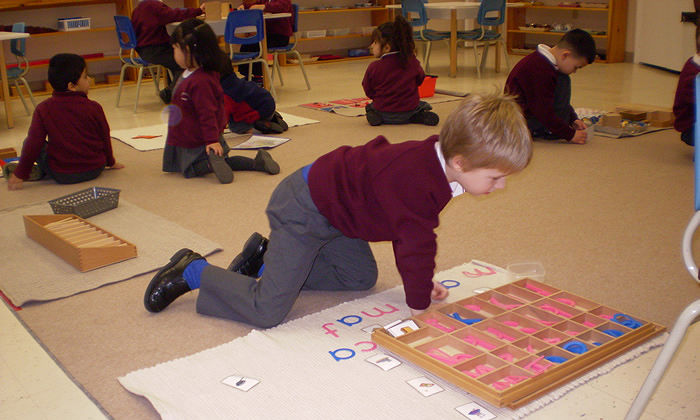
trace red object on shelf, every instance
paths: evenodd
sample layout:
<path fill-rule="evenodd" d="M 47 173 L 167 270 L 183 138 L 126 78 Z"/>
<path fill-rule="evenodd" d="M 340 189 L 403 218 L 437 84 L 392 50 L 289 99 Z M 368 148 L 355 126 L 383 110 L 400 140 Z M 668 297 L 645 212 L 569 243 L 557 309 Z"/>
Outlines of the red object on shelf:
<path fill-rule="evenodd" d="M 45 65 L 49 63 L 50 59 L 41 59 L 43 60 L 38 60 L 30 61 L 29 64 L 30 67 L 33 66 Z M 93 53 L 89 54 L 85 54 L 81 56 L 86 59 L 99 58 L 104 57 L 104 53 Z M 10 64 L 6 66 L 7 68 L 8 69 L 17 67 L 17 64 Z"/>

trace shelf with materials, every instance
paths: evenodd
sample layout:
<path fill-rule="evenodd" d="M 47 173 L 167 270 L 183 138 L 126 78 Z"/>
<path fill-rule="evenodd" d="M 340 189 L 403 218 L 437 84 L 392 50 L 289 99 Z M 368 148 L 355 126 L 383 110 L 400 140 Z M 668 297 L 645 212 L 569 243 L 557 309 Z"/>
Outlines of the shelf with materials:
<path fill-rule="evenodd" d="M 527 4 L 521 7 L 508 7 L 507 12 L 507 46 L 509 54 L 521 55 L 526 53 L 520 51 L 531 50 L 525 47 L 533 44 L 532 40 L 538 37 L 550 38 L 563 36 L 564 32 L 558 31 L 533 31 L 519 29 L 528 24 L 528 18 L 534 13 L 550 14 L 556 16 L 567 13 L 574 19 L 583 16 L 594 21 L 599 27 L 605 27 L 604 34 L 591 34 L 599 47 L 599 53 L 603 55 L 595 62 L 611 63 L 625 61 L 625 41 L 627 22 L 627 0 L 607 0 L 607 7 L 565 7 L 554 5 L 533 5 Z"/>

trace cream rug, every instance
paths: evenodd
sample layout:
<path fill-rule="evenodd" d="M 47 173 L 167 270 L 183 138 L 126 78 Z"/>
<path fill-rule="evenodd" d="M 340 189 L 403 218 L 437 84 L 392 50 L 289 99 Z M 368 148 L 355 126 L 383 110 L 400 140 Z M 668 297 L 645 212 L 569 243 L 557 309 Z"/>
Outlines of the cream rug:
<path fill-rule="evenodd" d="M 370 342 L 369 328 L 409 317 L 402 286 L 387 291 L 353 301 L 295 320 L 265 331 L 254 330 L 246 336 L 190 356 L 132 372 L 117 379 L 125 389 L 148 399 L 163 419 L 298 418 L 319 419 L 393 418 L 410 419 L 459 419 L 520 418 L 558 399 L 574 388 L 661 344 L 662 337 L 650 341 L 571 383 L 517 410 L 494 407 L 424 371 L 405 363 L 386 371 L 369 361 L 385 358 L 388 353 Z M 474 294 L 475 289 L 500 286 L 512 280 L 504 270 L 489 264 L 474 261 L 437 274 L 435 278 L 451 289 L 449 301 L 454 301 Z M 426 377 L 444 390 L 425 397 L 413 381 L 425 382 Z"/>
<path fill-rule="evenodd" d="M 120 141 L 140 151 L 146 151 L 164 149 L 167 136 L 167 124 L 163 123 L 155 125 L 118 130 L 112 130 L 111 135 L 112 139 Z M 282 112 L 279 113 L 287 123 L 289 128 L 305 125 L 319 123 L 319 121 Z M 224 138 L 228 141 L 237 138 L 247 136 L 247 134 L 238 134 L 232 133 L 227 129 L 224 133 Z M 233 140 L 239 142 L 241 141 Z"/>
<path fill-rule="evenodd" d="M 0 211 L 0 224 L 3 228 L 3 239 L 0 243 L 0 254 L 4 260 L 0 276 L 0 289 L 16 307 L 31 301 L 45 301 L 69 296 L 108 284 L 125 280 L 157 269 L 166 263 L 175 251 L 184 247 L 192 248 L 206 256 L 222 249 L 219 245 L 193 232 L 121 199 L 117 208 L 94 216 L 87 219 L 92 223 L 135 245 L 139 256 L 125 261 L 82 273 L 49 250 L 26 236 L 22 215 L 54 214 L 47 202 Z"/>

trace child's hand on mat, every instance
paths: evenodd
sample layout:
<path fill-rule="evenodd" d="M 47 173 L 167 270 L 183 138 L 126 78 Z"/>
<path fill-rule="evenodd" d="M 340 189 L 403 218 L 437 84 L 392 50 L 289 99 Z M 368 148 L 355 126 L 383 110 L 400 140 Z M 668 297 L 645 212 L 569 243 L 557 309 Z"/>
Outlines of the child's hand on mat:
<path fill-rule="evenodd" d="M 577 130 L 584 130 L 587 128 L 585 124 L 582 120 L 578 119 L 572 123 L 573 128 L 574 128 Z"/>
<path fill-rule="evenodd" d="M 116 162 L 110 167 L 107 168 L 110 169 L 123 169 L 125 166 L 123 164 Z"/>
<path fill-rule="evenodd" d="M 576 132 L 572 139 L 570 140 L 572 143 L 579 144 L 585 144 L 587 139 L 587 132 L 584 128 L 584 130 L 576 130 Z"/>
<path fill-rule="evenodd" d="M 213 150 L 216 155 L 221 156 L 223 155 L 223 149 L 220 143 L 216 142 L 214 143 L 207 144 L 205 149 L 207 154 L 207 155 Z"/>
<path fill-rule="evenodd" d="M 17 190 L 22 189 L 23 184 L 23 180 L 19 178 L 13 174 L 11 174 L 8 180 L 8 190 Z"/>
<path fill-rule="evenodd" d="M 433 289 L 431 293 L 431 299 L 440 301 L 443 300 L 448 297 L 449 293 L 448 289 L 440 283 L 435 281 L 433 281 Z"/>

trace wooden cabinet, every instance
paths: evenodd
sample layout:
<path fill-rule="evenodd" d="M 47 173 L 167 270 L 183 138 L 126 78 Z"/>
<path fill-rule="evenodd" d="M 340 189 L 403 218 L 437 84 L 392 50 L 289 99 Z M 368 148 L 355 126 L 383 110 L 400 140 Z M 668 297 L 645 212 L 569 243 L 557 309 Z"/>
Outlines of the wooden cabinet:
<path fill-rule="evenodd" d="M 597 3 L 581 3 L 581 4 L 594 7 L 564 7 L 557 5 L 566 3 L 527 4 L 522 7 L 508 7 L 507 12 L 507 44 L 509 53 L 516 54 L 527 54 L 529 50 L 533 50 L 538 43 L 553 44 L 563 35 L 564 31 L 554 31 L 550 30 L 542 31 L 528 29 L 527 24 L 548 24 L 552 26 L 570 24 L 577 27 L 591 31 L 598 50 L 601 62 L 620 62 L 625 60 L 625 45 L 627 25 L 627 0 L 591 0 Z"/>
<path fill-rule="evenodd" d="M 0 0 L 0 22 L 5 25 L 10 25 L 15 22 L 23 21 L 27 26 L 56 27 L 56 17 L 83 16 L 91 18 L 90 29 L 71 31 L 63 31 L 32 34 L 26 41 L 27 57 L 30 62 L 30 71 L 27 77 L 35 90 L 40 83 L 41 87 L 35 93 L 41 95 L 49 92 L 42 82 L 46 77 L 49 57 L 59 52 L 74 52 L 84 56 L 89 64 L 90 74 L 98 73 L 103 74 L 119 72 L 118 45 L 112 15 L 117 14 L 131 15 L 131 0 L 96 1 L 92 0 L 73 1 L 55 0 Z M 12 63 L 14 59 L 10 53 L 6 51 L 7 62 Z M 99 86 L 110 85 L 106 83 L 98 83 Z"/>

